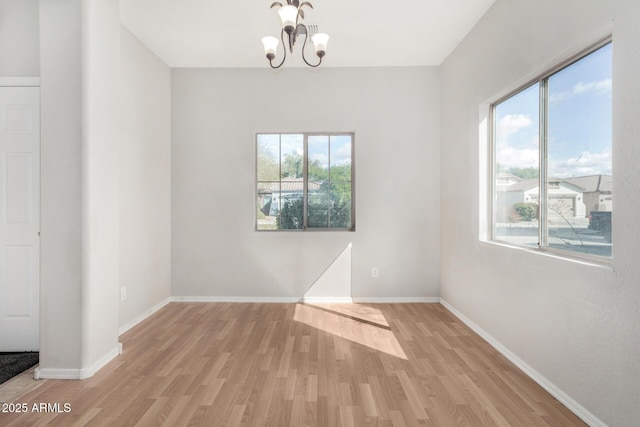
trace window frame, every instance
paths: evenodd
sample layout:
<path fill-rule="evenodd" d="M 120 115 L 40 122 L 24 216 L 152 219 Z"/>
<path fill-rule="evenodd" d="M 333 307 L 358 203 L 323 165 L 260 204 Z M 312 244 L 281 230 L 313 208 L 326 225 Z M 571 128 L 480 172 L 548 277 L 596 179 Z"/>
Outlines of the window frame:
<path fill-rule="evenodd" d="M 262 135 L 277 135 L 281 137 L 284 135 L 302 135 L 303 139 L 303 223 L 302 228 L 268 229 L 258 229 L 258 222 L 257 213 L 254 209 L 254 230 L 258 232 L 338 232 L 342 231 L 355 232 L 356 228 L 356 207 L 355 162 L 355 131 L 312 132 L 296 131 L 276 132 L 270 131 L 268 132 L 256 132 L 254 140 L 254 162 L 255 166 L 254 177 L 254 193 L 253 204 L 255 205 L 258 195 L 258 184 L 263 181 L 258 181 L 258 138 Z M 329 138 L 333 136 L 350 136 L 351 140 L 350 161 L 351 159 L 351 214 L 351 227 L 320 227 L 308 226 L 308 138 L 316 136 L 325 136 Z M 282 183 L 282 175 L 281 171 L 282 165 L 281 153 L 280 152 L 279 169 L 279 182 Z M 328 162 L 330 178 L 330 167 L 331 149 L 329 144 Z M 280 138 L 280 147 L 282 142 Z"/>
<path fill-rule="evenodd" d="M 488 120 L 488 143 L 489 155 L 488 176 L 489 180 L 488 193 L 488 235 L 489 241 L 517 248 L 555 255 L 571 260 L 586 261 L 598 264 L 611 265 L 614 254 L 613 241 L 611 245 L 611 256 L 598 255 L 554 248 L 548 245 L 548 234 L 549 230 L 548 219 L 548 145 L 548 81 L 552 76 L 609 44 L 613 45 L 613 39 L 611 34 L 603 38 L 562 61 L 504 95 L 489 103 Z M 538 163 L 539 168 L 538 179 L 538 246 L 525 245 L 503 240 L 496 236 L 497 200 L 496 178 L 497 174 L 496 151 L 496 107 L 505 101 L 523 92 L 538 83 L 539 120 L 538 139 L 539 156 Z M 613 134 L 610 144 L 613 148 Z"/>

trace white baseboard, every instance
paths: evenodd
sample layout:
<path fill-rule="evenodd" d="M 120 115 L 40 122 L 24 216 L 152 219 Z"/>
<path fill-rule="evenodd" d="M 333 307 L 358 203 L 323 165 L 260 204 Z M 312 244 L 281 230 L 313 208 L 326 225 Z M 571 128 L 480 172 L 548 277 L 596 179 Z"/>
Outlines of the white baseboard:
<path fill-rule="evenodd" d="M 170 302 L 227 302 L 250 303 L 294 303 L 302 301 L 306 302 L 327 303 L 427 303 L 440 303 L 440 297 L 304 297 L 300 298 L 296 297 L 231 297 L 209 296 L 172 296 Z"/>
<path fill-rule="evenodd" d="M 232 296 L 228 297 L 220 296 L 175 296 L 171 297 L 171 302 L 226 302 L 249 303 L 295 303 L 300 301 L 300 298 L 296 297 L 240 297 Z"/>
<path fill-rule="evenodd" d="M 39 367 L 34 370 L 34 379 L 65 379 L 82 380 L 93 376 L 98 371 L 115 358 L 122 353 L 122 345 L 118 342 L 118 346 L 106 354 L 91 366 L 86 368 L 78 369 L 44 369 Z"/>
<path fill-rule="evenodd" d="M 354 298 L 348 297 L 308 297 L 304 296 L 301 300 L 303 302 L 312 304 L 315 303 L 321 304 L 322 303 L 352 303 Z"/>
<path fill-rule="evenodd" d="M 441 298 L 437 297 L 353 297 L 353 302 L 358 303 L 439 303 Z"/>
<path fill-rule="evenodd" d="M 118 333 L 119 336 L 126 332 L 140 323 L 172 301 L 172 297 L 169 297 L 149 309 L 129 322 L 119 328 Z"/>
<path fill-rule="evenodd" d="M 440 297 L 440 302 L 444 307 L 486 341 L 509 360 L 513 363 L 528 376 L 537 383 L 581 419 L 590 426 L 595 427 L 606 427 L 607 425 L 550 381 L 521 359 L 488 333 Z"/>
<path fill-rule="evenodd" d="M 38 380 L 41 379 L 80 379 L 80 369 L 44 369 L 39 367 L 34 370 L 34 379 Z"/>
<path fill-rule="evenodd" d="M 118 343 L 117 347 L 113 349 L 105 355 L 90 367 L 81 369 L 79 375 L 79 379 L 85 379 L 91 377 L 102 368 L 111 361 L 121 354 L 122 350 L 122 347 L 120 343 Z"/>

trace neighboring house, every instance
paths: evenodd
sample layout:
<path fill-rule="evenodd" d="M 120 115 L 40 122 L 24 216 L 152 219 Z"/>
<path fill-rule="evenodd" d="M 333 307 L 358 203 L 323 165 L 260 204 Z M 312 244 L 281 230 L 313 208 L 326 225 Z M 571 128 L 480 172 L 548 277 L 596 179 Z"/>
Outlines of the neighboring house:
<path fill-rule="evenodd" d="M 561 217 L 565 218 L 586 217 L 586 209 L 583 197 L 584 189 L 580 186 L 567 180 L 556 178 L 549 178 L 548 186 L 549 206 L 549 215 Z M 537 178 L 515 181 L 509 185 L 501 185 L 497 183 L 497 198 L 498 207 L 497 212 L 506 216 L 506 212 L 510 212 L 512 207 L 518 203 L 538 203 L 539 195 L 539 185 Z M 509 221 L 509 218 L 498 218 L 500 222 Z"/>
<path fill-rule="evenodd" d="M 593 175 L 589 176 L 577 177 L 565 179 L 565 181 L 584 189 L 583 196 L 583 200 L 586 207 L 586 213 L 587 217 L 592 211 L 612 211 L 612 176 L 608 175 Z"/>
<path fill-rule="evenodd" d="M 261 183 L 258 192 L 258 203 L 262 212 L 267 216 L 276 216 L 279 210 L 280 204 L 285 201 L 290 200 L 303 199 L 304 182 L 302 177 L 298 178 L 286 177 L 279 182 Z M 319 191 L 321 184 L 316 182 L 308 182 L 308 190 L 310 193 Z"/>
<path fill-rule="evenodd" d="M 502 191 L 506 191 L 510 186 L 514 184 L 522 181 L 523 179 L 519 177 L 509 173 L 499 173 L 496 178 L 496 191 L 498 192 Z"/>

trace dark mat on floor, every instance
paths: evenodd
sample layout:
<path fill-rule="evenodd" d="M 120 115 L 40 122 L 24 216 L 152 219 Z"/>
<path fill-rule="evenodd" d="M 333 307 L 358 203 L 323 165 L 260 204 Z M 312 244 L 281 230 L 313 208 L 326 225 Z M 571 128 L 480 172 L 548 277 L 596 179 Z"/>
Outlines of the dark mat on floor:
<path fill-rule="evenodd" d="M 16 352 L 12 353 L 4 352 L 0 352 L 0 384 L 4 383 L 15 376 L 25 371 L 38 363 L 39 359 L 39 352 Z"/>

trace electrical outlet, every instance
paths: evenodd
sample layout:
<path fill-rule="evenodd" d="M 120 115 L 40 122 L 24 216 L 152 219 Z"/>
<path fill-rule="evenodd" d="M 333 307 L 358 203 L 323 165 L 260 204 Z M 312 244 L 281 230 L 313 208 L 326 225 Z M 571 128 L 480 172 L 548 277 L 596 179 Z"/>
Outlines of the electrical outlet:
<path fill-rule="evenodd" d="M 121 299 L 122 301 L 126 299 L 127 295 L 126 291 L 126 287 L 121 287 Z"/>
<path fill-rule="evenodd" d="M 371 271 L 371 274 L 372 278 L 378 278 L 379 276 L 379 268 L 375 267 L 373 267 Z"/>

